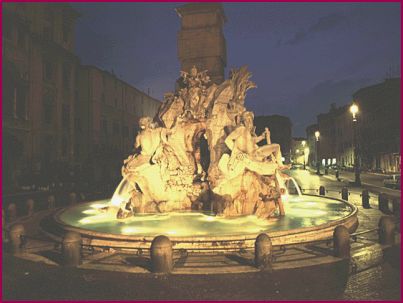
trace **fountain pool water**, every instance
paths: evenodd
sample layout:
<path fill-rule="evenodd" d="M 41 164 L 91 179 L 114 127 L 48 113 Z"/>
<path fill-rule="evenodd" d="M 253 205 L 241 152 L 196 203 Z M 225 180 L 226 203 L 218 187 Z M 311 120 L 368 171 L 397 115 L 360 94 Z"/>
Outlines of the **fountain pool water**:
<path fill-rule="evenodd" d="M 102 208 L 112 205 L 110 200 L 94 201 L 59 210 L 43 229 L 48 235 L 59 238 L 67 231 L 75 231 L 82 235 L 84 244 L 103 247 L 108 246 L 126 248 L 149 249 L 152 240 L 159 235 L 166 235 L 173 241 L 175 249 L 185 249 L 189 251 L 218 251 L 248 249 L 253 249 L 255 237 L 261 233 L 266 233 L 271 237 L 273 245 L 292 244 L 331 238 L 335 227 L 339 225 L 345 225 L 352 233 L 358 227 L 357 208 L 353 205 L 343 200 L 311 195 L 289 195 L 284 202 L 286 216 L 276 216 L 271 219 L 260 219 L 255 216 L 246 216 L 225 218 L 202 212 L 178 212 L 155 214 L 138 214 L 122 220 L 116 219 L 116 212 L 117 208 L 106 211 Z"/>
<path fill-rule="evenodd" d="M 348 215 L 352 210 L 349 205 L 333 200 L 329 200 L 317 197 L 307 196 L 291 196 L 285 205 L 286 217 L 268 219 L 260 219 L 253 215 L 249 216 L 226 218 L 199 212 L 178 212 L 155 214 L 141 214 L 122 220 L 116 220 L 116 211 L 105 211 L 101 209 L 111 204 L 109 200 L 87 203 L 76 207 L 67 209 L 59 215 L 59 219 L 65 224 L 98 232 L 113 234 L 151 236 L 163 235 L 179 237 L 202 236 L 230 236 L 242 234 L 252 234 L 262 232 L 270 232 L 317 226 L 332 221 L 340 219 Z"/>

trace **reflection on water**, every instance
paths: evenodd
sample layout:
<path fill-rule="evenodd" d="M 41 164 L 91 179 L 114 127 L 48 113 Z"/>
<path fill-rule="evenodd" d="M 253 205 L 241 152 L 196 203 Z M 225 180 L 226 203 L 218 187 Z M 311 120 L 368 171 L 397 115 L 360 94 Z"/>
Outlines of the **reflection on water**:
<path fill-rule="evenodd" d="M 245 216 L 234 218 L 224 218 L 205 213 L 193 212 L 178 212 L 158 214 L 139 214 L 127 219 L 121 220 L 116 219 L 117 208 L 106 212 L 102 208 L 110 205 L 110 200 L 106 200 L 87 203 L 66 210 L 60 215 L 60 219 L 67 224 L 99 232 L 129 235 L 148 236 L 165 235 L 178 237 L 201 236 L 222 236 L 246 234 L 252 234 L 265 231 L 265 232 L 285 230 L 318 225 L 344 217 L 350 213 L 351 209 L 347 204 L 334 200 L 318 197 L 291 196 L 285 205 L 286 216 L 281 218 L 266 219 L 259 219 L 254 216 Z"/>

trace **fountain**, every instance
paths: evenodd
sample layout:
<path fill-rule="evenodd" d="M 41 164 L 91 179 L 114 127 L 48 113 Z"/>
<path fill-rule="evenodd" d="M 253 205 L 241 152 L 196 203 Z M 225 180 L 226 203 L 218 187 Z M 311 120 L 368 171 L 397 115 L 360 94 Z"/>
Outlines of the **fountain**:
<path fill-rule="evenodd" d="M 140 118 L 139 125 L 141 130 L 135 140 L 135 153 L 123 161 L 122 180 L 111 199 L 83 204 L 60 210 L 52 217 L 52 224 L 43 224 L 45 232 L 54 237 L 60 237 L 65 231 L 76 231 L 82 235 L 84 243 L 89 245 L 149 249 L 151 241 L 158 235 L 167 235 L 174 244 L 174 249 L 185 249 L 189 251 L 214 251 L 248 249 L 253 247 L 256 236 L 261 233 L 269 233 L 274 246 L 330 238 L 336 225 L 344 225 L 352 232 L 358 225 L 357 208 L 345 201 L 316 196 L 302 195 L 296 181 L 283 172 L 288 167 L 282 163 L 280 146 L 271 142 L 269 129 L 259 136 L 255 134 L 253 123 L 254 114 L 246 110 L 244 104 L 247 90 L 257 86 L 250 80 L 251 75 L 245 66 L 231 71 L 230 78 L 219 85 L 211 84 L 207 71 L 198 71 L 195 66 L 188 72 L 182 72 L 176 83 L 176 91 L 165 94 L 163 103 L 154 119 L 147 117 Z M 256 144 L 264 139 L 267 143 L 260 147 Z"/>

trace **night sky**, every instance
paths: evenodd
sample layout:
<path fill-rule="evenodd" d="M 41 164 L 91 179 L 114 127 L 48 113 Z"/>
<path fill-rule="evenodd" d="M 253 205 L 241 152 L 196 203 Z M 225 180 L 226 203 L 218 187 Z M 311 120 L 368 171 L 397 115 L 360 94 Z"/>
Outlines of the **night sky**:
<path fill-rule="evenodd" d="M 248 65 L 258 87 L 248 92 L 246 106 L 260 115 L 282 114 L 290 117 L 293 124 L 293 136 L 305 136 L 305 127 L 316 121 L 316 114 L 329 110 L 331 102 L 342 106 L 350 102 L 352 93 L 361 87 L 383 81 L 388 75 L 400 76 L 400 3 L 224 3 L 224 10 L 228 20 L 224 28 L 227 45 L 227 62 L 226 77 L 230 68 Z M 177 57 L 177 33 L 180 27 L 180 21 L 174 9 L 184 3 L 72 3 L 81 14 L 76 30 L 76 52 L 84 64 L 91 64 L 115 73 L 119 77 L 145 92 L 149 89 L 151 95 L 160 100 L 165 92 L 173 90 L 174 82 L 179 74 L 179 63 Z"/>

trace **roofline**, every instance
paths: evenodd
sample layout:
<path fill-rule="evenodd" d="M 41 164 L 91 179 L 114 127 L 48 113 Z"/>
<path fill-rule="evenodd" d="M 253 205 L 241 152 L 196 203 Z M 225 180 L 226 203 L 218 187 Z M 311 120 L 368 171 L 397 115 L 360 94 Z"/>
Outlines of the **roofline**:
<path fill-rule="evenodd" d="M 142 91 L 133 85 L 125 81 L 118 77 L 114 74 L 106 70 L 104 70 L 96 66 L 92 65 L 80 65 L 81 68 L 92 69 L 94 69 L 102 73 L 107 74 L 112 77 L 124 84 L 134 89 L 138 92 L 145 95 L 150 98 L 160 103 L 162 103 L 161 101 L 149 95 L 143 91 Z"/>

